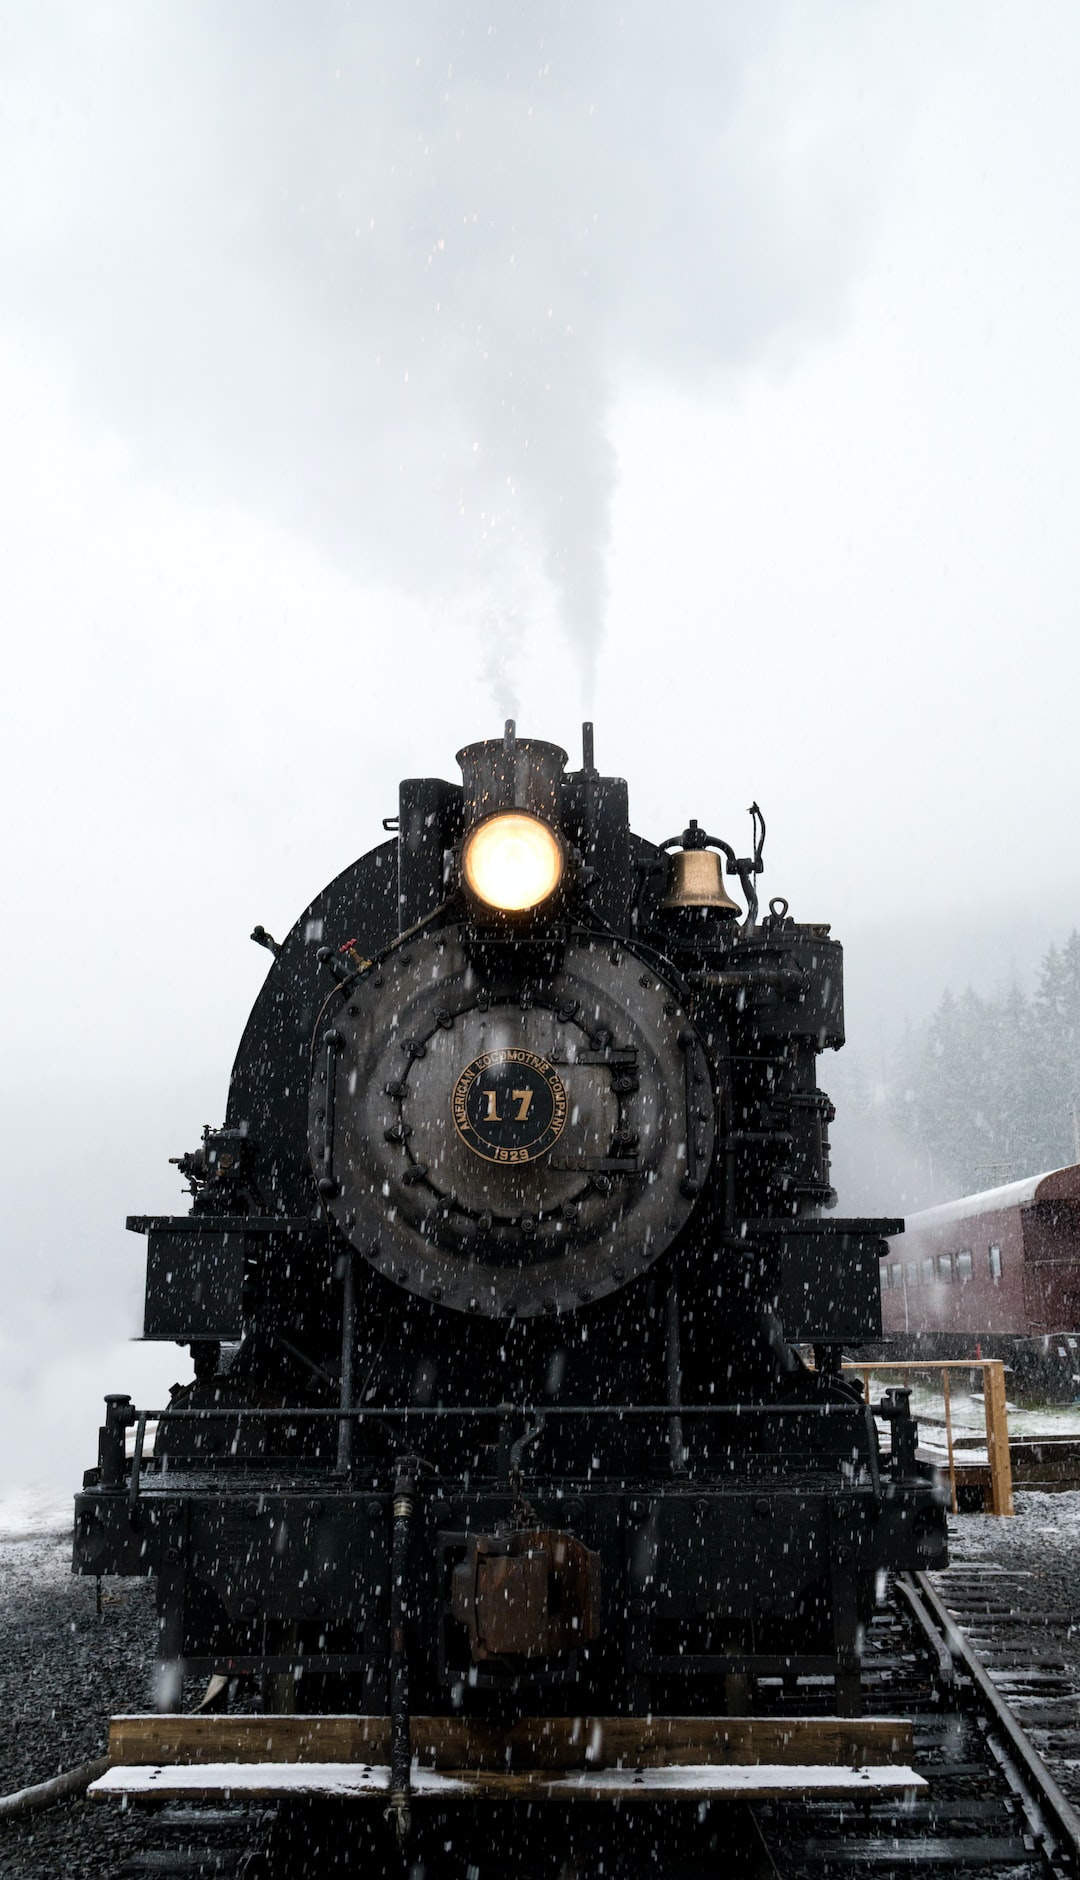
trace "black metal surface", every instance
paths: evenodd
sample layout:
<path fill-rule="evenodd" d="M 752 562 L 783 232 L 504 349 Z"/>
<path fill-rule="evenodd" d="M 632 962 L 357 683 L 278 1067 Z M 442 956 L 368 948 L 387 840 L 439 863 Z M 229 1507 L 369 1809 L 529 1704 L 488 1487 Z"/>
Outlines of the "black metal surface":
<path fill-rule="evenodd" d="M 498 1317 L 569 1311 L 618 1289 L 664 1254 L 687 1224 L 708 1172 L 715 1129 L 708 1062 L 701 1040 L 668 984 L 636 952 L 583 937 L 567 939 L 552 970 L 534 982 L 526 1008 L 511 965 L 480 973 L 459 931 L 440 930 L 395 952 L 374 977 L 359 984 L 334 1019 L 335 1049 L 324 1047 L 311 1090 L 312 1165 L 335 1178 L 325 1197 L 337 1228 L 380 1273 L 442 1306 Z M 510 1046 L 541 1069 L 518 1077 L 519 1084 L 557 1082 L 570 1109 L 549 1153 L 529 1135 L 485 1151 L 465 1096 L 458 1119 L 455 1096 L 465 1074 Z M 472 1088 L 488 1083 L 493 1105 L 501 1092 L 481 1071 Z"/>
<path fill-rule="evenodd" d="M 398 1459 L 392 1506 L 393 1519 L 390 1572 L 389 1695 L 391 1730 L 389 1808 L 392 1813 L 397 1841 L 402 1847 L 409 1836 L 411 1821 L 411 1764 L 409 1663 L 412 1592 L 410 1569 L 410 1546 L 416 1491 L 415 1466 L 410 1458 Z"/>
<path fill-rule="evenodd" d="M 509 720 L 503 737 L 471 744 L 458 752 L 457 760 L 463 772 L 462 795 L 465 825 L 470 827 L 490 815 L 510 810 L 526 812 L 557 826 L 561 823 L 563 778 L 568 754 L 560 747 L 542 740 L 518 738 L 513 720 Z"/>
<path fill-rule="evenodd" d="M 243 1290 L 248 1248 L 241 1222 L 232 1222 L 214 1232 L 192 1232 L 179 1223 L 151 1230 L 148 1237 L 143 1337 L 149 1340 L 191 1340 L 239 1338 L 243 1321 Z"/>

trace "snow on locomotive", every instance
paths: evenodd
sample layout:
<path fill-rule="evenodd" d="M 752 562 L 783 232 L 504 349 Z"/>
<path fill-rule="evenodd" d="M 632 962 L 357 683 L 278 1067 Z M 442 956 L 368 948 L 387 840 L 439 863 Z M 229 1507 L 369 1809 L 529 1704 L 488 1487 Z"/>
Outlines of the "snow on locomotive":
<path fill-rule="evenodd" d="M 512 722 L 503 737 L 461 751 L 462 782 L 405 780 L 389 838 L 319 893 L 281 945 L 255 929 L 274 957 L 234 1061 L 225 1123 L 180 1162 L 193 1196 L 188 1213 L 129 1221 L 148 1240 L 144 1337 L 189 1345 L 196 1375 L 161 1414 L 152 1456 L 143 1458 L 146 1412 L 110 1397 L 97 1461 L 77 1499 L 76 1570 L 156 1576 L 162 1660 L 271 1710 L 383 1719 L 398 1825 L 407 1822 L 414 1718 L 519 1731 L 518 1719 L 624 1718 L 739 1713 L 761 1679 L 831 1678 L 839 1715 L 859 1712 L 861 1636 L 883 1571 L 940 1564 L 946 1548 L 941 1494 L 916 1457 L 906 1392 L 890 1392 L 876 1409 L 892 1423 L 887 1454 L 841 1350 L 880 1336 L 878 1264 L 896 1222 L 831 1215 L 826 1098 L 816 1083 L 817 1054 L 843 1043 L 842 954 L 826 926 L 796 922 L 781 899 L 757 916 L 764 824 L 755 805 L 748 858 L 691 821 L 681 836 L 655 846 L 631 832 L 625 783 L 595 770 L 590 726 L 577 771 L 555 745 L 517 737 Z"/>

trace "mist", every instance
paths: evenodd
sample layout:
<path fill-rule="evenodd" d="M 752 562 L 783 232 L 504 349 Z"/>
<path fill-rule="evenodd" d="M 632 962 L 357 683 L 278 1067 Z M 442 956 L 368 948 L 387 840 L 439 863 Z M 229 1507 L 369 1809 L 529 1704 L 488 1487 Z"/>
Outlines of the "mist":
<path fill-rule="evenodd" d="M 288 5 L 189 6 L 146 14 L 128 7 L 61 7 L 8 20 L 2 117 L 15 196 L 5 220 L 6 317 L 62 358 L 83 416 L 119 433 L 142 474 L 278 520 L 348 568 L 412 594 L 508 619 L 511 644 L 553 614 L 576 658 L 587 703 L 594 697 L 617 474 L 612 403 L 626 383 L 641 379 L 693 386 L 754 359 L 791 355 L 836 321 L 868 239 L 910 82 L 903 35 L 879 11 L 848 21 L 782 3 L 745 11 L 686 8 L 673 32 L 645 5 L 448 7 L 330 7 L 311 17 Z M 514 661 L 500 658 L 487 672 L 502 705 L 515 699 Z"/>

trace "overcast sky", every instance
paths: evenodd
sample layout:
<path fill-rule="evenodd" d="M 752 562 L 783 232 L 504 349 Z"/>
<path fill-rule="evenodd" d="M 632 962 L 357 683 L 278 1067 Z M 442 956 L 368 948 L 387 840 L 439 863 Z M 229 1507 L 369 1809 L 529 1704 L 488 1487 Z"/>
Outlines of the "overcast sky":
<path fill-rule="evenodd" d="M 752 797 L 770 820 L 764 887 L 847 941 L 853 1048 L 872 1057 L 952 983 L 1022 974 L 1078 920 L 1076 699 L 1080 14 L 1068 4 L 684 4 L 446 4 L 54 3 L 0 3 L 0 596 L 7 629 L 0 752 L 4 773 L 3 1059 L 5 1391 L 87 1395 L 74 1447 L 91 1462 L 101 1345 L 138 1329 L 141 1243 L 122 1231 L 125 1212 L 181 1204 L 168 1161 L 222 1115 L 228 1066 L 267 959 L 246 938 L 255 920 L 281 931 L 321 884 L 378 837 L 401 774 L 453 774 L 453 751 L 517 714 L 523 731 L 578 747 L 580 718 L 595 717 L 600 766 L 628 776 L 636 827 L 659 840 L 696 815 L 741 845 Z M 145 1356 L 112 1350 L 101 1386 L 122 1387 Z M 21 1479 L 24 1417 L 0 1475 Z"/>

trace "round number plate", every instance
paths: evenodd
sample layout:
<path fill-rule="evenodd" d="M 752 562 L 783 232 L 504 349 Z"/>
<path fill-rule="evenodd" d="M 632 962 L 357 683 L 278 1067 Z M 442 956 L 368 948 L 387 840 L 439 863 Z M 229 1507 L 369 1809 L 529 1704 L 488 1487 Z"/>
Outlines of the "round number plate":
<path fill-rule="evenodd" d="M 521 1048 L 487 1052 L 474 1059 L 461 1073 L 453 1089 L 452 1112 L 456 1130 L 469 1148 L 485 1160 L 501 1164 L 525 1164 L 546 1153 L 560 1137 L 568 1115 L 566 1089 L 553 1066 L 544 1058 Z"/>

